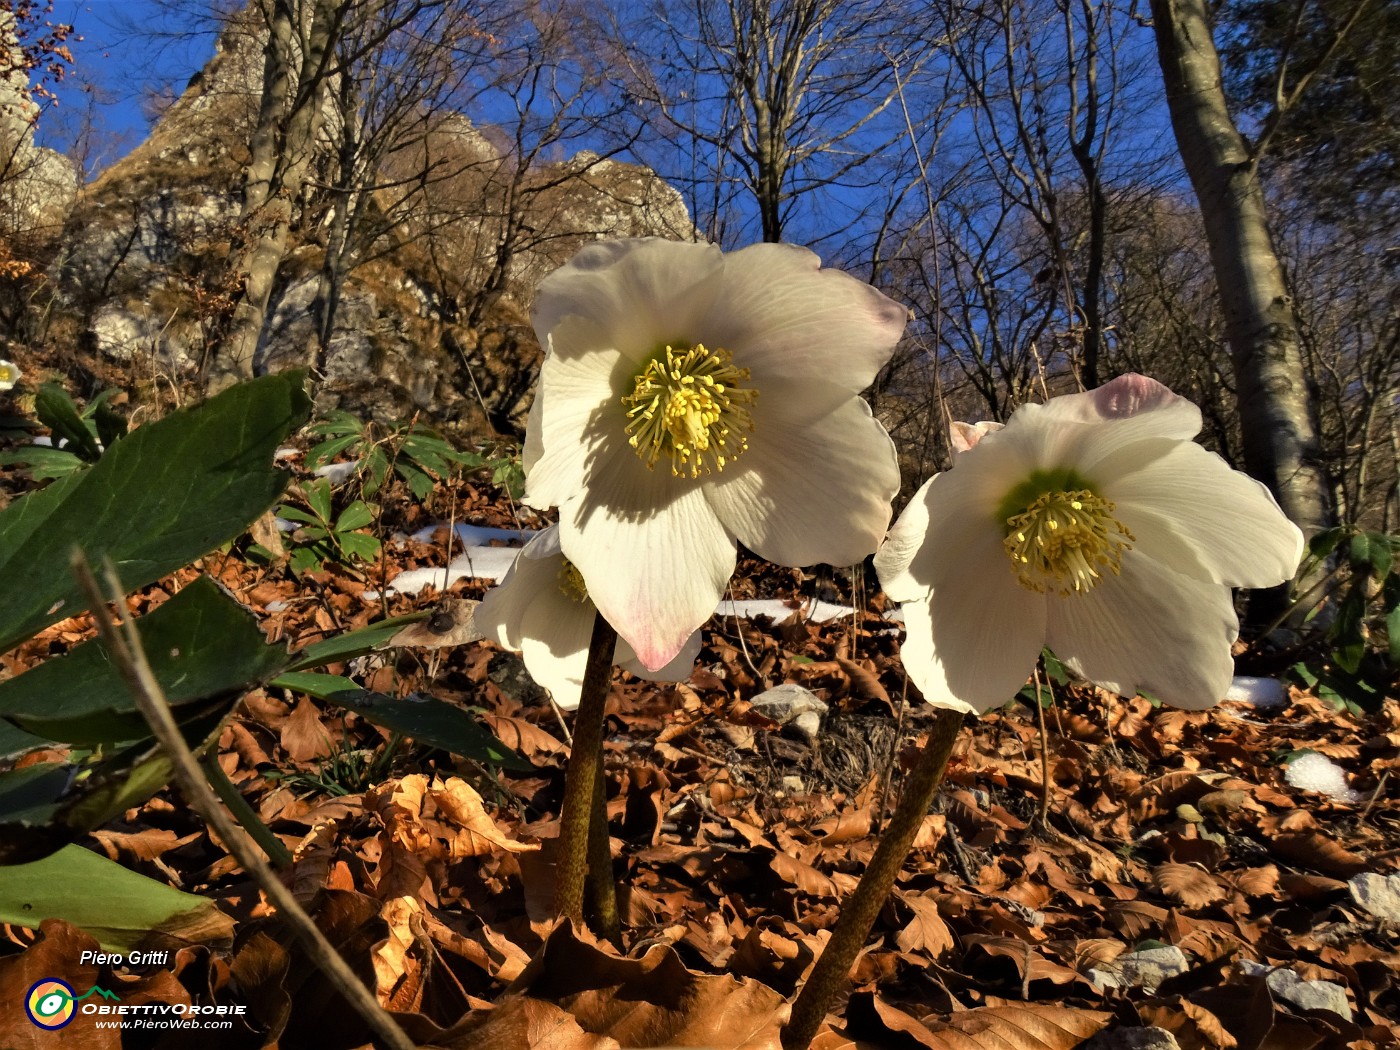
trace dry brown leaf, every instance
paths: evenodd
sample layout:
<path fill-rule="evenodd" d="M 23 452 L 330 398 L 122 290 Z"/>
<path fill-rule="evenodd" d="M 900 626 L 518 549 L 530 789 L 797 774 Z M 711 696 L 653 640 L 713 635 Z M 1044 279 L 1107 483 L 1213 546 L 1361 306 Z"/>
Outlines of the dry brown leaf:
<path fill-rule="evenodd" d="M 1275 852 L 1284 859 L 1335 878 L 1348 879 L 1369 869 L 1370 865 L 1361 857 L 1342 846 L 1334 839 L 1319 831 L 1308 831 L 1299 833 L 1279 835 L 1274 841 L 1273 847 Z"/>
<path fill-rule="evenodd" d="M 928 896 L 899 892 L 895 895 L 912 911 L 913 918 L 898 935 L 896 942 L 902 952 L 924 952 L 936 961 L 955 946 L 955 940 L 951 931 L 941 915 L 935 900 Z"/>
<path fill-rule="evenodd" d="M 526 843 L 515 839 L 498 827 L 486 812 L 482 798 L 467 782 L 457 777 L 450 777 L 446 781 L 436 780 L 427 793 L 440 812 L 459 826 L 462 832 L 453 842 L 453 856 L 483 856 L 499 849 L 511 852 L 526 852 L 540 849 L 540 843 Z"/>
<path fill-rule="evenodd" d="M 433 1043 L 447 1050 L 618 1050 L 619 1042 L 606 1036 L 586 1032 L 572 1016 L 552 1003 L 519 995 L 507 997 L 486 1013 L 474 1012 L 467 1021 L 435 1038 Z"/>
<path fill-rule="evenodd" d="M 281 729 L 281 745 L 295 762 L 306 762 L 329 755 L 334 748 L 327 729 L 321 721 L 318 708 L 310 698 L 303 695 Z"/>
<path fill-rule="evenodd" d="M 984 1006 L 956 1013 L 943 1023 L 928 1023 L 928 1027 L 938 1041 L 934 1045 L 940 1050 L 1005 1050 L 1008 1046 L 1021 1050 L 1072 1050 L 1104 1028 L 1112 1015 L 1102 1012 L 1040 1004 Z"/>
<path fill-rule="evenodd" d="M 1188 908 L 1199 908 L 1225 897 L 1225 892 L 1216 879 L 1203 870 L 1193 865 L 1176 863 L 1164 863 L 1153 869 L 1153 878 L 1157 886 L 1164 894 L 1182 902 Z"/>
<path fill-rule="evenodd" d="M 456 647 L 479 639 L 483 636 L 474 627 L 474 613 L 480 602 L 476 600 L 451 598 L 442 601 L 426 619 L 408 625 L 392 636 L 388 644 L 392 646 L 423 648 Z"/>

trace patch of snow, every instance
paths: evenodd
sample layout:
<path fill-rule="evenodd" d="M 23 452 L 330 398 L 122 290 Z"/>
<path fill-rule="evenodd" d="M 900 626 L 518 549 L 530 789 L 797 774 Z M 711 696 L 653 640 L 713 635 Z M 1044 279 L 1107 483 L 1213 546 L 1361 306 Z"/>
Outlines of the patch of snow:
<path fill-rule="evenodd" d="M 1338 801 L 1354 804 L 1363 800 L 1364 795 L 1349 786 L 1344 770 L 1325 756 L 1315 752 L 1305 752 L 1289 763 L 1285 771 L 1285 781 L 1295 789 L 1322 793 Z"/>
<path fill-rule="evenodd" d="M 360 459 L 343 463 L 332 463 L 316 468 L 313 472 L 316 476 L 327 478 L 332 486 L 338 486 L 342 484 L 352 476 L 360 465 Z"/>
<path fill-rule="evenodd" d="M 1289 703 L 1288 691 L 1282 682 L 1275 678 L 1246 676 L 1236 676 L 1223 700 L 1243 702 L 1262 710 L 1274 710 L 1287 707 Z"/>
<path fill-rule="evenodd" d="M 516 545 L 523 545 L 536 535 L 536 530 L 511 530 L 459 523 L 454 526 L 454 531 L 464 546 L 471 547 L 489 546 L 493 541 L 502 541 Z M 411 535 L 411 539 L 420 542 L 429 542 L 436 530 L 443 527 L 441 523 L 418 530 Z"/>

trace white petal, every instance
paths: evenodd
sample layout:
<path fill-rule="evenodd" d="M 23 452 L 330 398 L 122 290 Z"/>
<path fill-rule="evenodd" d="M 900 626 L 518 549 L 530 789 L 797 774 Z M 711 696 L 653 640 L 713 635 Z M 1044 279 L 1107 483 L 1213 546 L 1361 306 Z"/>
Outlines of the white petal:
<path fill-rule="evenodd" d="M 1107 576 L 1087 594 L 1048 595 L 1048 645 L 1080 676 L 1128 697 L 1145 690 L 1168 704 L 1197 711 L 1214 705 L 1227 693 L 1234 671 L 1230 651 L 1239 629 L 1228 588 L 1188 578 L 1133 550 L 1123 557 L 1121 576 Z"/>
<path fill-rule="evenodd" d="M 663 464 L 650 471 L 626 444 L 595 457 L 584 488 L 560 507 L 561 540 L 565 554 L 582 573 L 592 600 L 648 669 L 660 669 L 675 659 L 692 633 L 710 618 L 733 572 L 736 559 L 735 541 L 714 514 L 698 485 L 686 478 L 673 478 Z"/>
<path fill-rule="evenodd" d="M 575 357 L 548 356 L 544 361 L 528 423 L 524 464 L 526 472 L 526 502 L 538 508 L 556 507 L 581 490 L 591 459 L 600 454 L 600 450 L 618 442 L 626 444 L 625 413 L 615 392 L 631 365 L 616 351 L 605 350 Z"/>
<path fill-rule="evenodd" d="M 654 681 L 675 682 L 688 680 L 694 670 L 696 661 L 702 647 L 701 633 L 697 630 L 689 637 L 679 653 L 671 662 L 656 670 L 649 670 L 639 660 L 629 643 L 619 637 L 615 657 L 615 663 L 636 677 Z"/>
<path fill-rule="evenodd" d="M 562 565 L 562 557 L 540 563 L 554 569 L 550 581 L 538 590 L 535 600 L 525 609 L 521 624 L 523 640 L 522 657 L 532 679 L 548 689 L 559 707 L 571 710 L 578 706 L 596 612 L 593 602 L 576 600 L 564 594 L 558 583 L 557 574 Z"/>
<path fill-rule="evenodd" d="M 522 643 L 521 624 L 525 611 L 543 586 L 549 570 L 542 560 L 525 557 L 528 551 L 536 548 L 549 532 L 557 532 L 557 526 L 551 526 L 533 539 L 515 557 L 515 561 L 495 587 L 489 589 L 473 615 L 472 622 L 487 641 L 492 641 L 501 647 L 519 651 Z"/>
<path fill-rule="evenodd" d="M 899 488 L 899 470 L 893 444 L 864 401 L 846 394 L 842 403 L 816 421 L 805 421 L 804 390 L 814 385 L 789 383 L 764 391 L 754 409 L 755 428 L 747 451 L 721 472 L 704 478 L 703 486 L 711 505 L 732 534 L 761 557 L 781 565 L 799 566 L 820 563 L 851 565 L 874 552 L 890 521 L 890 501 Z"/>
<path fill-rule="evenodd" d="M 666 343 L 689 345 L 719 291 L 724 256 L 712 245 L 666 241 L 656 238 L 606 240 L 589 245 L 540 283 L 532 310 L 532 320 L 542 346 L 548 347 L 560 323 L 567 317 L 588 319 L 604 335 L 606 344 L 634 361 L 644 358 Z"/>
<path fill-rule="evenodd" d="M 901 650 L 905 670 L 931 705 L 981 713 L 1008 702 L 1030 677 L 1046 636 L 1046 606 L 1043 596 L 1025 589 L 1017 581 L 995 530 L 983 529 L 966 546 L 942 551 L 949 566 L 938 586 L 930 589 L 925 600 L 908 600 L 902 605 L 908 637 Z M 940 537 L 931 536 L 929 541 L 941 547 Z"/>
<path fill-rule="evenodd" d="M 939 586 L 947 574 L 958 569 L 963 548 L 989 535 L 1000 545 L 1005 524 L 996 517 L 1000 503 L 1033 469 L 1021 443 L 1000 441 L 1000 432 L 986 432 L 975 446 L 955 456 L 954 467 L 928 480 L 906 507 L 874 560 L 885 593 L 898 600 L 906 600 L 927 588 Z M 1011 575 L 1009 557 L 1002 550 L 1000 567 Z"/>
<path fill-rule="evenodd" d="M 1266 487 L 1248 476 L 1229 467 L 1221 457 L 1195 444 L 1180 442 L 1139 442 L 1114 457 L 1109 476 L 1097 473 L 1102 495 L 1116 503 L 1116 515 L 1136 537 L 1135 547 L 1147 556 L 1193 578 L 1236 587 L 1269 587 L 1292 578 L 1304 550 L 1301 530 L 1285 517 Z M 1144 462 L 1136 469 L 1130 469 L 1129 460 L 1140 457 Z M 1151 446 L 1168 445 L 1157 455 Z"/>
<path fill-rule="evenodd" d="M 821 269 L 818 256 L 793 245 L 757 244 L 725 256 L 721 290 L 698 332 L 707 347 L 720 347 L 732 353 L 736 365 L 752 369 L 754 384 L 761 386 L 776 377 L 804 378 L 816 375 L 853 393 L 866 388 L 889 358 L 905 327 L 908 309 L 846 273 Z"/>

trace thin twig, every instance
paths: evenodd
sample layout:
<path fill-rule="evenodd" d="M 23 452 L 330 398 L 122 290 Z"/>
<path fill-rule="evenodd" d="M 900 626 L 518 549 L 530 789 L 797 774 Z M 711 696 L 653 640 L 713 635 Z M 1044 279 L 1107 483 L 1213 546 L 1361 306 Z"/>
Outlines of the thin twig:
<path fill-rule="evenodd" d="M 284 844 L 271 831 L 252 808 L 220 766 L 216 755 L 207 751 L 199 761 L 208 781 L 235 819 L 248 833 L 278 869 L 287 869 L 292 865 L 293 857 Z"/>
<path fill-rule="evenodd" d="M 382 1007 L 296 901 L 243 830 L 219 804 L 175 720 L 161 688 L 149 666 L 133 620 L 126 616 L 120 628 L 105 606 L 109 600 L 122 609 L 124 592 L 109 561 L 103 568 L 109 596 L 105 597 L 82 551 L 75 551 L 72 564 L 108 653 L 155 737 L 172 763 L 173 776 L 190 805 L 206 820 L 248 875 L 252 877 L 315 963 L 384 1044 L 392 1050 L 414 1050 L 414 1044 Z"/>
<path fill-rule="evenodd" d="M 1045 705 L 1042 694 L 1042 679 L 1040 667 L 1037 665 L 1034 672 L 1036 710 L 1039 735 L 1041 775 L 1042 779 L 1039 807 L 1036 820 L 1038 825 L 1043 829 L 1048 826 L 1048 819 L 1050 799 L 1050 776 L 1048 732 L 1045 715 Z"/>

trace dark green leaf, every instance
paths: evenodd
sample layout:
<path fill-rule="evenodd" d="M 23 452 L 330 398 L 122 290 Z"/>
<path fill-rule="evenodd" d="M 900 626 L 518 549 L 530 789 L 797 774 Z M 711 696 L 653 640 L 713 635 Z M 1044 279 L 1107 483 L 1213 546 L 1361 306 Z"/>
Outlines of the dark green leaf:
<path fill-rule="evenodd" d="M 23 588 L 8 587 L 0 617 L 0 652 L 47 626 L 86 607 L 79 586 L 66 568 L 73 548 L 81 548 L 95 565 L 110 557 L 123 584 L 130 589 L 140 588 L 234 538 L 278 499 L 288 475 L 272 466 L 272 455 L 304 418 L 309 405 L 301 373 L 288 372 L 237 385 L 205 403 L 143 426 L 116 444 L 94 466 L 20 498 L 0 515 L 0 579 L 27 581 Z"/>
<path fill-rule="evenodd" d="M 287 671 L 302 671 L 353 658 L 383 647 L 389 644 L 390 639 L 408 624 L 426 619 L 432 614 L 427 610 L 388 618 L 355 631 L 335 636 L 312 644 L 294 654 L 292 663 L 288 666 Z"/>
<path fill-rule="evenodd" d="M 365 690 L 332 694 L 326 698 L 328 702 L 355 712 L 378 725 L 457 755 L 519 771 L 530 771 L 533 767 L 481 725 L 470 712 L 441 700 L 414 694 L 401 699 Z"/>
<path fill-rule="evenodd" d="M 39 420 L 51 430 L 55 447 L 65 441 L 70 450 L 86 461 L 94 462 L 103 454 L 96 438 L 78 412 L 72 400 L 60 386 L 53 382 L 46 382 L 41 385 L 35 401 L 35 413 Z"/>
<path fill-rule="evenodd" d="M 311 471 L 333 460 L 340 454 L 358 442 L 360 436 L 357 432 L 351 434 L 335 438 L 319 443 L 307 452 L 304 463 L 306 470 Z"/>
<path fill-rule="evenodd" d="M 347 506 L 341 513 L 335 523 L 335 531 L 340 532 L 351 531 L 369 526 L 374 521 L 374 510 L 362 500 L 356 500 Z"/>
<path fill-rule="evenodd" d="M 267 645 L 254 617 L 207 577 L 200 577 L 136 624 L 153 671 L 177 715 L 208 712 L 206 701 L 220 700 L 231 708 L 247 687 L 271 676 L 289 661 L 282 647 Z M 108 744 L 147 737 L 148 729 L 100 638 L 81 643 L 64 657 L 52 659 L 0 685 L 0 714 L 23 730 L 52 740 L 73 744 Z"/>
<path fill-rule="evenodd" d="M 37 481 L 61 478 L 69 475 L 87 465 L 82 459 L 68 450 L 38 445 L 32 445 L 0 453 L 0 464 L 13 464 L 25 466 L 30 476 Z"/>

